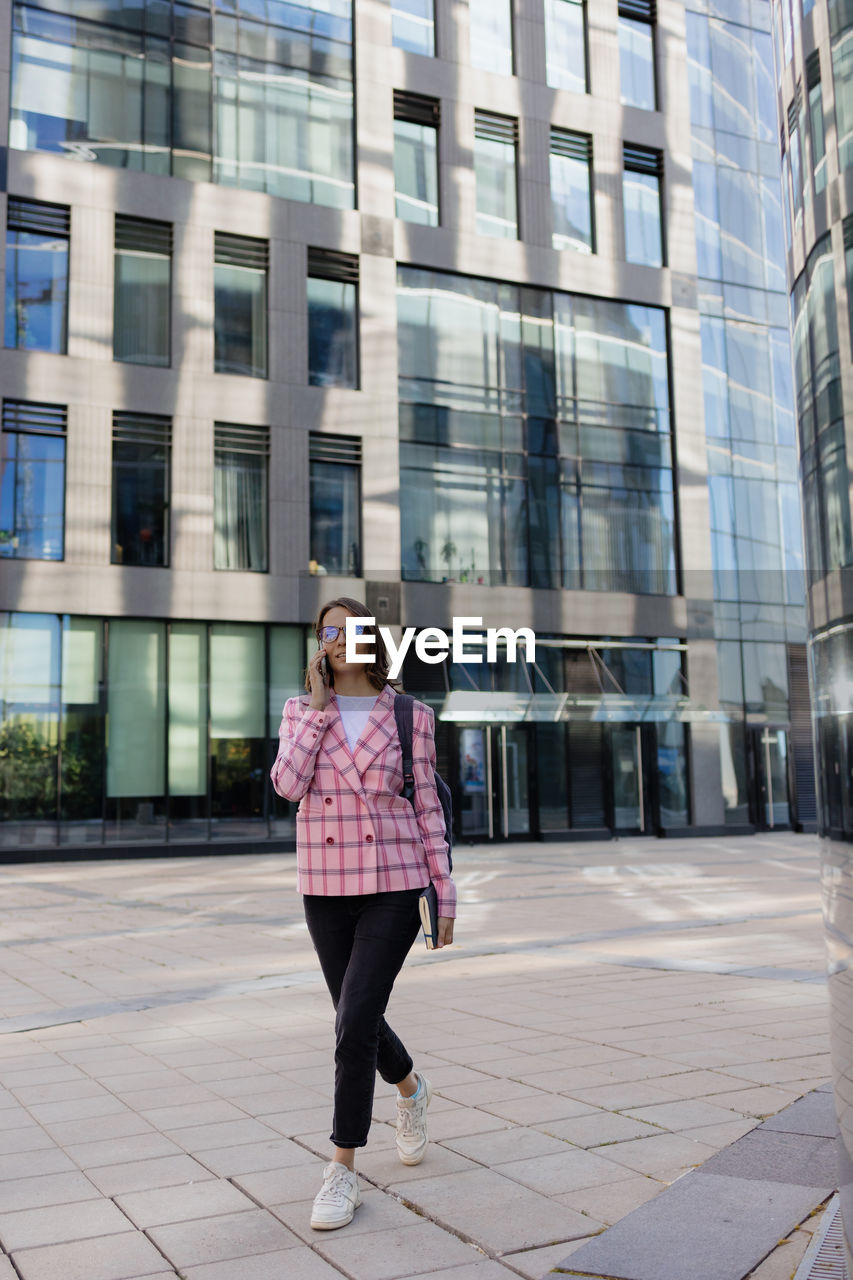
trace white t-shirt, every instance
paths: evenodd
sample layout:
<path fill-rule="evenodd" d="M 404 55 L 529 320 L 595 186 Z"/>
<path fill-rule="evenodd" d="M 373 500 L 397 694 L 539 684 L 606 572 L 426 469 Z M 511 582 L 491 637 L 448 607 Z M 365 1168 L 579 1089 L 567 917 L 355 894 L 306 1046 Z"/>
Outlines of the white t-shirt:
<path fill-rule="evenodd" d="M 343 725 L 351 751 L 354 755 L 356 745 L 367 724 L 378 695 L 368 696 L 344 696 L 336 693 L 336 700 Z"/>

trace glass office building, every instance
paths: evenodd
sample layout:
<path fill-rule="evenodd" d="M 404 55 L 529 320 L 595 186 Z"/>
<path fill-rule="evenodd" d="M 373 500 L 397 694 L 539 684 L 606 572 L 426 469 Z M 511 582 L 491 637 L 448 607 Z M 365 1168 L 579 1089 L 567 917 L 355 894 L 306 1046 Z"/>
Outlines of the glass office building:
<path fill-rule="evenodd" d="M 824 918 L 828 952 L 834 1097 L 839 1123 L 840 1195 L 850 1266 L 853 1235 L 853 1054 L 851 1050 L 853 919 L 851 912 L 853 817 L 853 550 L 850 505 L 851 444 L 847 428 L 853 411 L 853 260 L 853 6 L 843 0 L 773 0 L 775 86 L 779 110 L 787 244 L 787 267 L 799 432 L 799 460 L 805 528 L 809 650 L 813 697 Z"/>
<path fill-rule="evenodd" d="M 294 847 L 294 809 L 267 782 L 284 699 L 300 691 L 317 605 L 341 593 L 363 598 L 384 626 L 450 629 L 454 615 L 537 632 L 536 662 L 405 663 L 404 686 L 436 709 L 439 767 L 452 786 L 458 837 L 475 840 L 552 839 L 807 828 L 815 822 L 785 244 L 805 226 L 781 200 L 769 0 L 709 10 L 698 1 L 669 7 L 664 41 L 653 0 L 630 0 L 594 17 L 583 0 L 543 0 L 535 5 L 434 0 L 110 4 L 31 0 L 10 8 L 2 200 L 6 223 L 2 372 L 0 857 L 196 845 Z M 847 313 L 820 329 L 828 261 L 822 249 L 804 265 L 797 394 L 814 419 L 810 517 L 833 559 L 850 543 L 837 373 Z M 800 141 L 795 186 L 812 162 Z"/>

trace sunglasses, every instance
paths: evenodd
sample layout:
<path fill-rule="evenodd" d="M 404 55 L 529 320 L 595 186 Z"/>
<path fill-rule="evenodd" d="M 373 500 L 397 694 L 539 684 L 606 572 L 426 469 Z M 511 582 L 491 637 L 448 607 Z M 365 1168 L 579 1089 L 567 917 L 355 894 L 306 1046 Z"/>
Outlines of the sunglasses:
<path fill-rule="evenodd" d="M 326 644 L 334 642 L 340 634 L 344 632 L 344 628 L 335 626 L 324 626 L 316 633 L 321 644 Z M 355 624 L 354 631 L 355 635 L 363 635 L 366 629 L 364 625 L 360 624 Z"/>

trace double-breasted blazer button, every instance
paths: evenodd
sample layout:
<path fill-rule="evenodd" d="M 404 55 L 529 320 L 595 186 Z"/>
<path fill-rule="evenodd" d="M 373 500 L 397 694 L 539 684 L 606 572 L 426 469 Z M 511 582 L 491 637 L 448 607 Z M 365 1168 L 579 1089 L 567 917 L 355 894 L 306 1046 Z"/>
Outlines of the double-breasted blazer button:
<path fill-rule="evenodd" d="M 368 843 L 373 841 L 373 837 L 374 838 L 372 834 L 367 834 L 365 838 Z"/>
<path fill-rule="evenodd" d="M 334 842 L 334 838 L 330 836 L 326 838 L 326 843 L 329 844 L 333 844 Z"/>
<path fill-rule="evenodd" d="M 324 802 L 328 805 L 332 805 L 332 798 L 330 797 L 326 797 Z"/>

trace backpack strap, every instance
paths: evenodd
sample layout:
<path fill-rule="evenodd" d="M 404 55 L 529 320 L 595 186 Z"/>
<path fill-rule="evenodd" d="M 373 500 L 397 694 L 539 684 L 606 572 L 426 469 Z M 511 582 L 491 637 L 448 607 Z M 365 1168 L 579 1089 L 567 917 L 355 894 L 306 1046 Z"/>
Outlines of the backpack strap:
<path fill-rule="evenodd" d="M 403 788 L 402 795 L 414 806 L 413 750 L 412 746 L 413 732 L 413 708 L 415 699 L 410 695 L 397 693 L 394 700 L 394 711 L 402 754 Z"/>

